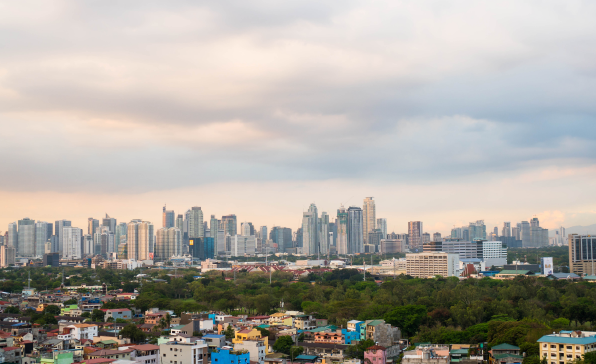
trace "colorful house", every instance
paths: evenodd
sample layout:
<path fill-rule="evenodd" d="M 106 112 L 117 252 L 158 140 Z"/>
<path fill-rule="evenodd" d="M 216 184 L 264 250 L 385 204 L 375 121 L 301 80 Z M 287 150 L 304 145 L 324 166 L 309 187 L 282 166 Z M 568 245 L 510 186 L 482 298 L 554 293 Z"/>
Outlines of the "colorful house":
<path fill-rule="evenodd" d="M 386 352 L 386 348 L 382 346 L 377 345 L 373 345 L 367 349 L 364 354 L 364 364 L 385 364 L 387 359 Z"/>
<path fill-rule="evenodd" d="M 234 351 L 230 349 L 221 349 L 214 351 L 211 355 L 211 364 L 250 364 L 250 356 L 249 352 L 245 350 L 241 351 Z"/>

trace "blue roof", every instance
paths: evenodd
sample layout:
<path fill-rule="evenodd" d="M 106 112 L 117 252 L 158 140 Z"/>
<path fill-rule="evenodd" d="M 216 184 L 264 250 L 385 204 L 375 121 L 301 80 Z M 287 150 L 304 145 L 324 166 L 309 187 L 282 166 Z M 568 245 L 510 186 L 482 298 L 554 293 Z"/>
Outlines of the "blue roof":
<path fill-rule="evenodd" d="M 596 336 L 584 337 L 579 338 L 561 336 L 553 335 L 546 335 L 537 340 L 537 342 L 551 343 L 570 344 L 577 344 L 584 345 L 596 343 Z"/>
<path fill-rule="evenodd" d="M 220 338 L 225 337 L 225 335 L 213 334 L 206 334 L 202 336 L 205 338 Z"/>
<path fill-rule="evenodd" d="M 313 360 L 319 357 L 316 356 L 314 355 L 300 355 L 296 357 L 295 360 Z"/>
<path fill-rule="evenodd" d="M 20 326 L 28 324 L 26 323 L 18 323 L 11 326 L 15 327 L 13 326 Z"/>

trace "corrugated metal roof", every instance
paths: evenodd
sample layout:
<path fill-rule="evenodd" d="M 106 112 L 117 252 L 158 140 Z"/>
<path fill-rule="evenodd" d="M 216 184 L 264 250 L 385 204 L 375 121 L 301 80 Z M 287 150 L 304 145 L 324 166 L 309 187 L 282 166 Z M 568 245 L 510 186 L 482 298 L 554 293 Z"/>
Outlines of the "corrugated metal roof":
<path fill-rule="evenodd" d="M 561 336 L 551 335 L 546 335 L 537 340 L 537 342 L 549 343 L 566 344 L 575 344 L 584 345 L 596 343 L 596 336 L 586 337 L 577 337 L 579 338 Z"/>

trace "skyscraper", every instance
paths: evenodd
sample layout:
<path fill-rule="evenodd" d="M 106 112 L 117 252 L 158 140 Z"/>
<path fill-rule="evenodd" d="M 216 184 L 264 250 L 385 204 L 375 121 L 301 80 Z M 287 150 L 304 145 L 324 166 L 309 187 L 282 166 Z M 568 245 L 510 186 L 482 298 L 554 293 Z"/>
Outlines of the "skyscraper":
<path fill-rule="evenodd" d="M 267 239 L 268 235 L 268 231 L 267 226 L 261 226 L 259 229 L 260 236 L 262 240 L 263 244 Z"/>
<path fill-rule="evenodd" d="M 337 211 L 336 227 L 337 225 L 337 248 L 338 254 L 343 255 L 348 254 L 347 231 L 347 227 L 348 215 L 346 210 L 342 204 Z"/>
<path fill-rule="evenodd" d="M 184 216 L 182 214 L 178 214 L 176 220 L 176 222 L 175 227 L 177 228 L 183 233 L 184 220 Z"/>
<path fill-rule="evenodd" d="M 218 245 L 218 237 L 219 227 L 220 223 L 218 219 L 216 219 L 215 215 L 211 215 L 209 225 L 210 231 L 210 235 L 214 240 L 214 248 L 215 254 L 217 254 L 219 246 Z"/>
<path fill-rule="evenodd" d="M 15 248 L 15 253 L 18 246 L 18 226 L 17 222 L 12 222 L 14 223 L 9 223 L 8 228 L 7 234 L 8 238 L 7 245 L 11 247 Z"/>
<path fill-rule="evenodd" d="M 188 234 L 189 238 L 197 238 L 204 237 L 204 233 L 203 214 L 201 207 L 195 207 L 197 206 L 191 208 L 189 216 L 189 223 L 188 230 L 189 228 Z"/>
<path fill-rule="evenodd" d="M 251 222 L 245 222 L 241 224 L 241 235 L 246 236 L 248 236 L 255 235 L 254 228 L 254 227 Z"/>
<path fill-rule="evenodd" d="M 115 229 L 114 238 L 115 245 L 117 248 L 119 244 L 124 243 L 126 242 L 127 228 L 128 230 L 127 225 L 125 222 L 119 223 L 121 224 L 116 225 Z"/>
<path fill-rule="evenodd" d="M 318 213 L 316 205 L 312 202 L 309 207 L 308 211 L 303 213 L 302 227 L 303 239 L 303 248 L 302 250 L 304 255 L 312 255 L 317 253 L 318 241 L 319 234 L 318 231 Z"/>
<path fill-rule="evenodd" d="M 372 233 L 376 226 L 376 212 L 375 203 L 372 197 L 367 197 L 364 199 L 363 210 L 362 208 L 363 214 L 363 227 L 364 241 L 366 244 L 368 233 Z"/>
<path fill-rule="evenodd" d="M 522 247 L 529 247 L 533 245 L 531 245 L 530 230 L 530 226 L 529 222 L 525 221 L 523 221 L 519 224 L 518 224 L 520 228 L 519 229 L 520 239 L 518 240 L 522 240 Z"/>
<path fill-rule="evenodd" d="M 385 218 L 377 218 L 376 223 L 376 228 L 380 230 L 382 234 L 382 239 L 387 239 L 387 222 Z"/>
<path fill-rule="evenodd" d="M 505 237 L 510 237 L 512 232 L 511 231 L 511 223 L 509 222 L 504 222 L 504 225 L 502 229 L 502 233 L 501 235 Z"/>
<path fill-rule="evenodd" d="M 92 218 L 88 218 L 88 230 L 87 234 L 92 235 L 93 235 L 96 233 L 97 229 L 99 226 L 99 220 Z"/>
<path fill-rule="evenodd" d="M 329 238 L 329 216 L 326 212 L 322 212 L 319 221 L 318 230 L 319 228 L 319 250 L 320 254 L 327 255 L 329 252 L 330 247 Z"/>
<path fill-rule="evenodd" d="M 81 247 L 82 235 L 82 230 L 78 228 L 69 226 L 66 226 L 61 229 L 62 233 L 63 251 L 63 258 L 71 260 L 74 259 L 81 259 L 82 257 Z"/>
<path fill-rule="evenodd" d="M 548 229 L 544 229 L 540 227 L 538 218 L 535 217 L 530 220 L 530 247 L 542 247 L 548 245 Z"/>
<path fill-rule="evenodd" d="M 433 240 L 431 241 L 436 242 L 442 242 L 442 238 L 440 233 L 438 232 L 437 232 L 433 234 Z"/>
<path fill-rule="evenodd" d="M 486 225 L 484 224 L 484 220 L 479 220 L 475 222 L 470 222 L 469 227 L 469 239 L 472 240 L 478 239 L 481 240 L 486 240 L 487 236 L 486 231 Z"/>
<path fill-rule="evenodd" d="M 408 224 L 409 247 L 412 252 L 422 251 L 422 245 L 423 223 L 420 221 L 410 221 Z"/>
<path fill-rule="evenodd" d="M 116 233 L 117 220 L 114 218 L 109 217 L 109 216 L 107 213 L 104 219 L 103 217 L 102 226 L 108 227 L 109 231 L 114 234 Z"/>
<path fill-rule="evenodd" d="M 163 209 L 162 219 L 163 227 L 166 228 L 170 228 L 175 226 L 175 214 L 173 210 L 166 210 L 166 206 L 164 204 Z"/>
<path fill-rule="evenodd" d="M 153 259 L 153 247 L 154 243 L 153 239 L 154 233 L 154 227 L 152 223 L 146 221 L 134 220 L 128 224 L 127 239 L 127 245 L 128 259 L 143 260 L 148 260 Z"/>
<path fill-rule="evenodd" d="M 222 220 L 221 222 L 223 225 L 223 231 L 224 229 L 226 235 L 234 236 L 237 235 L 238 231 L 237 222 L 237 218 L 235 214 L 229 214 L 231 215 L 222 216 Z"/>
<path fill-rule="evenodd" d="M 40 222 L 35 223 L 35 248 L 34 255 L 42 258 L 45 253 L 45 243 L 49 240 L 50 236 L 48 233 L 48 227 L 53 225 L 46 222 Z"/>
<path fill-rule="evenodd" d="M 347 209 L 347 238 L 348 254 L 356 254 L 364 252 L 364 242 L 363 219 L 363 212 L 361 208 L 352 206 Z"/>
<path fill-rule="evenodd" d="M 177 256 L 181 255 L 182 237 L 180 229 L 174 227 L 166 229 L 167 228 L 162 228 L 157 231 L 156 242 L 155 261 L 161 262 L 169 260 L 173 256 Z"/>
<path fill-rule="evenodd" d="M 35 221 L 28 218 L 23 219 L 18 221 L 18 239 L 17 256 L 29 257 L 33 257 L 35 254 Z"/>
<path fill-rule="evenodd" d="M 70 227 L 71 225 L 71 221 L 65 220 L 57 220 L 59 221 L 55 221 L 55 226 L 54 233 L 57 237 L 58 243 L 58 250 L 56 250 L 62 254 L 63 255 L 64 254 L 63 243 L 63 228 L 66 227 Z"/>

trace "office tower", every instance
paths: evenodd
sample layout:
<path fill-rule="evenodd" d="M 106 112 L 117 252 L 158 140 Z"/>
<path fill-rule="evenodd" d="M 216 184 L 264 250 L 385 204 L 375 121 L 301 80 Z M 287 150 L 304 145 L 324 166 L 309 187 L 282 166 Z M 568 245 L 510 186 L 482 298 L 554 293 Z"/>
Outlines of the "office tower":
<path fill-rule="evenodd" d="M 387 237 L 387 222 L 386 218 L 377 218 L 376 223 L 376 228 L 380 230 L 382 234 L 382 239 L 386 239 Z"/>
<path fill-rule="evenodd" d="M 65 220 L 57 220 L 59 221 L 55 221 L 55 226 L 54 233 L 57 237 L 58 245 L 58 249 L 56 250 L 62 254 L 63 255 L 64 254 L 63 245 L 63 235 L 62 231 L 64 227 L 70 227 L 71 225 L 71 221 Z"/>
<path fill-rule="evenodd" d="M 117 259 L 128 259 L 128 246 L 126 242 L 124 242 L 118 245 L 118 250 Z"/>
<path fill-rule="evenodd" d="M 205 237 L 204 240 L 204 255 L 203 260 L 210 259 L 214 259 L 215 257 L 215 247 L 214 238 L 210 237 Z"/>
<path fill-rule="evenodd" d="M 226 238 L 226 234 L 222 227 L 222 229 L 217 230 L 217 236 L 216 241 L 217 239 L 217 245 L 215 245 L 216 253 L 219 255 L 225 255 L 228 250 L 227 251 Z"/>
<path fill-rule="evenodd" d="M 527 246 L 524 242 L 524 247 L 542 247 L 548 245 L 548 229 L 544 229 L 540 227 L 538 218 L 535 217 L 531 219 L 530 224 L 529 232 L 530 232 L 529 240 L 529 244 Z"/>
<path fill-rule="evenodd" d="M 52 243 L 51 241 L 47 241 L 45 244 L 44 249 L 44 254 L 46 254 L 53 253 L 52 248 Z"/>
<path fill-rule="evenodd" d="M 194 207 L 191 208 L 188 220 L 188 238 L 197 238 L 204 237 L 204 232 L 203 213 L 200 207 Z"/>
<path fill-rule="evenodd" d="M 145 221 L 137 220 L 133 220 L 128 224 L 127 239 L 127 245 L 128 259 L 134 259 L 140 261 L 153 259 L 154 231 L 154 227 L 152 223 Z"/>
<path fill-rule="evenodd" d="M 494 231 L 493 232 L 495 236 L 498 236 L 498 227 L 494 227 Z"/>
<path fill-rule="evenodd" d="M 178 228 L 181 232 L 182 235 L 184 227 L 184 215 L 180 214 L 178 214 L 176 220 L 175 227 Z"/>
<path fill-rule="evenodd" d="M 466 226 L 461 228 L 462 240 L 468 241 L 471 240 L 470 237 L 469 228 Z"/>
<path fill-rule="evenodd" d="M 232 239 L 231 245 L 231 250 L 232 256 L 236 256 L 253 255 L 256 253 L 256 236 L 249 236 L 235 235 Z"/>
<path fill-rule="evenodd" d="M 7 267 L 15 264 L 16 250 L 14 246 L 5 245 L 1 245 L 3 246 L 0 246 L 0 267 Z"/>
<path fill-rule="evenodd" d="M 459 228 L 454 228 L 451 230 L 451 234 L 450 237 L 453 239 L 462 239 L 462 229 L 461 227 Z"/>
<path fill-rule="evenodd" d="M 18 221 L 18 245 L 16 251 L 17 256 L 29 257 L 33 257 L 35 254 L 35 221 L 28 218 L 23 219 Z"/>
<path fill-rule="evenodd" d="M 469 240 L 473 240 L 477 239 L 482 240 L 486 240 L 487 235 L 486 232 L 486 227 L 484 223 L 484 220 L 479 220 L 475 222 L 470 222 L 468 229 L 469 229 Z"/>
<path fill-rule="evenodd" d="M 218 239 L 219 225 L 219 220 L 215 218 L 215 215 L 211 215 L 210 220 L 210 235 L 214 240 L 214 246 L 215 254 L 217 254 L 219 247 Z"/>
<path fill-rule="evenodd" d="M 90 256 L 94 255 L 95 251 L 94 246 L 94 241 L 93 236 L 89 235 L 90 234 L 85 234 L 83 237 L 83 243 L 82 254 L 84 258 L 86 256 Z"/>
<path fill-rule="evenodd" d="M 430 234 L 426 232 L 422 234 L 422 243 L 425 244 L 430 243 Z"/>
<path fill-rule="evenodd" d="M 159 262 L 163 262 L 168 260 L 174 256 L 180 256 L 182 252 L 182 232 L 177 228 L 171 227 L 173 228 L 162 228 L 157 231 L 156 238 L 156 242 L 155 261 Z"/>
<path fill-rule="evenodd" d="M 509 222 L 504 222 L 504 224 L 502 230 L 502 236 L 508 237 L 512 236 L 511 227 L 511 223 Z"/>
<path fill-rule="evenodd" d="M 277 244 L 278 250 L 280 252 L 286 252 L 286 250 L 292 248 L 292 232 L 290 228 L 278 227 L 277 226 L 272 228 L 269 237 L 270 242 L 273 244 Z M 267 242 L 268 240 L 266 235 L 262 241 L 263 247 L 267 246 Z M 268 247 L 271 248 L 271 246 Z"/>
<path fill-rule="evenodd" d="M 171 228 L 175 226 L 175 214 L 173 210 L 166 210 L 166 206 L 164 204 L 163 208 L 162 221 L 162 226 L 165 228 Z"/>
<path fill-rule="evenodd" d="M 566 232 L 565 228 L 561 226 L 559 229 L 559 241 L 558 245 L 562 246 L 567 244 L 567 241 Z"/>
<path fill-rule="evenodd" d="M 575 234 L 569 234 L 568 238 L 569 262 L 570 272 L 581 276 L 584 275 L 592 276 L 596 275 L 596 236 Z"/>
<path fill-rule="evenodd" d="M 318 239 L 318 213 L 316 205 L 312 202 L 309 207 L 308 211 L 303 213 L 302 227 L 303 239 L 303 248 L 302 250 L 304 255 L 312 255 L 317 253 Z"/>
<path fill-rule="evenodd" d="M 530 247 L 531 245 L 530 230 L 530 226 L 529 222 L 523 220 L 520 224 L 520 228 L 519 232 L 520 236 L 520 240 L 522 240 L 522 246 L 525 247 Z"/>
<path fill-rule="evenodd" d="M 420 221 L 412 221 L 408 223 L 409 247 L 411 251 L 417 252 L 418 251 L 422 251 L 422 241 L 423 223 Z"/>
<path fill-rule="evenodd" d="M 18 246 L 18 224 L 15 222 L 8 224 L 7 239 L 7 245 L 16 249 Z"/>
<path fill-rule="evenodd" d="M 46 222 L 40 222 L 35 223 L 35 248 L 34 255 L 42 258 L 45 253 L 45 243 L 49 240 L 50 236 L 48 234 L 48 227 L 53 225 Z"/>
<path fill-rule="evenodd" d="M 367 197 L 364 199 L 363 210 L 362 208 L 363 214 L 363 227 L 364 243 L 367 243 L 367 239 L 368 233 L 372 232 L 376 227 L 375 225 L 376 221 L 376 212 L 375 203 L 372 197 Z"/>
<path fill-rule="evenodd" d="M 368 245 L 370 245 L 374 246 L 374 252 L 376 252 L 380 251 L 380 243 L 382 239 L 383 241 L 382 233 L 380 229 L 374 229 L 373 231 L 368 233 L 368 240 L 367 238 Z"/>
<path fill-rule="evenodd" d="M 438 232 L 437 232 L 433 234 L 433 240 L 431 241 L 436 242 L 441 242 L 442 240 L 441 234 Z"/>
<path fill-rule="evenodd" d="M 82 236 L 82 230 L 78 228 L 69 226 L 66 226 L 61 229 L 63 234 L 62 236 L 63 242 L 63 258 L 69 260 L 82 258 L 81 246 Z"/>
<path fill-rule="evenodd" d="M 223 230 L 225 231 L 226 235 L 235 236 L 238 232 L 236 215 L 232 214 L 231 215 L 223 216 L 222 217 Z"/>
<path fill-rule="evenodd" d="M 117 220 L 114 218 L 109 217 L 109 216 L 107 213 L 104 219 L 103 217 L 102 224 L 102 226 L 108 227 L 109 231 L 115 235 L 116 233 Z"/>
<path fill-rule="evenodd" d="M 319 217 L 318 230 L 319 235 L 318 238 L 319 242 L 318 253 L 326 256 L 329 252 L 329 215 L 323 211 L 320 218 Z"/>
<path fill-rule="evenodd" d="M 458 254 L 454 254 L 442 252 L 427 252 L 415 254 L 410 253 L 406 254 L 407 274 L 416 278 L 433 278 L 436 276 L 448 277 L 457 275 L 460 260 Z"/>
<path fill-rule="evenodd" d="M 123 222 L 121 223 L 116 225 L 115 230 L 114 236 L 114 240 L 116 247 L 117 250 L 120 243 L 126 242 L 126 238 L 128 227 L 127 228 L 127 223 Z"/>
<path fill-rule="evenodd" d="M 295 243 L 295 247 L 299 247 L 302 248 L 303 246 L 303 238 L 302 227 L 301 227 L 296 230 Z"/>
<path fill-rule="evenodd" d="M 96 231 L 96 235 L 99 235 L 97 244 L 99 247 L 99 254 L 103 256 L 103 257 L 107 259 L 111 253 L 117 252 L 117 245 L 119 244 L 115 242 L 115 237 L 113 233 L 111 233 L 108 226 L 102 226 Z"/>
<path fill-rule="evenodd" d="M 329 228 L 331 239 L 329 240 L 329 244 L 335 248 L 332 252 L 333 254 L 337 254 L 337 225 L 334 221 L 329 223 Z M 330 220 L 331 222 L 331 218 L 330 216 Z"/>
<path fill-rule="evenodd" d="M 267 226 L 261 226 L 259 229 L 260 236 L 262 240 L 262 242 L 265 242 L 267 239 L 268 235 L 268 231 Z"/>
<path fill-rule="evenodd" d="M 99 220 L 92 218 L 88 218 L 88 226 L 87 230 L 88 230 L 87 234 L 92 235 L 93 235 L 96 233 L 97 229 L 99 226 Z"/>
<path fill-rule="evenodd" d="M 241 224 L 241 235 L 246 236 L 256 235 L 255 234 L 254 227 L 251 222 L 245 222 Z"/>
<path fill-rule="evenodd" d="M 46 235 L 48 238 L 49 239 L 53 234 L 53 224 L 51 223 L 47 223 L 46 228 L 47 228 L 47 232 Z"/>
<path fill-rule="evenodd" d="M 348 254 L 356 254 L 364 252 L 363 221 L 363 212 L 361 208 L 352 206 L 348 208 L 347 213 L 347 240 Z"/>

